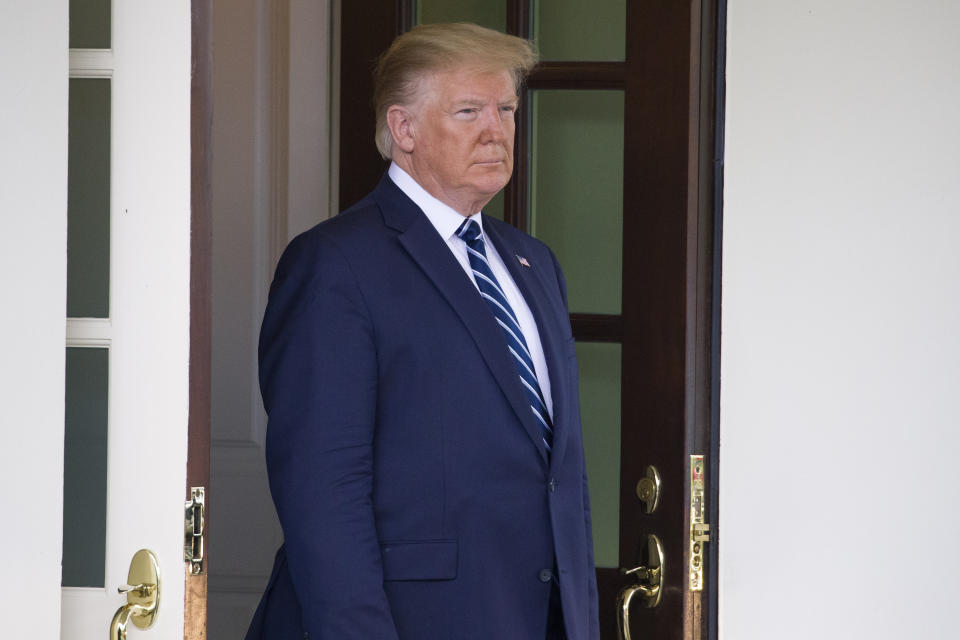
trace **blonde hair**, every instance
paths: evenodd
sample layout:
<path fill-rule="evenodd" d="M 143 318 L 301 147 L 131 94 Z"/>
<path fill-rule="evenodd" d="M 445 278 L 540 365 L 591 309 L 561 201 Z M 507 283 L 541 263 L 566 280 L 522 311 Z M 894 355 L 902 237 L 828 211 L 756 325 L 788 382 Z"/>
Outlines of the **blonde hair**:
<path fill-rule="evenodd" d="M 395 39 L 387 51 L 378 60 L 374 75 L 374 100 L 376 115 L 376 146 L 385 159 L 391 159 L 393 140 L 387 121 L 387 110 L 394 105 L 411 106 L 419 97 L 421 81 L 430 73 L 459 68 L 469 68 L 484 72 L 508 71 L 512 76 L 517 92 L 538 58 L 531 41 L 468 23 L 430 24 L 417 26 Z"/>

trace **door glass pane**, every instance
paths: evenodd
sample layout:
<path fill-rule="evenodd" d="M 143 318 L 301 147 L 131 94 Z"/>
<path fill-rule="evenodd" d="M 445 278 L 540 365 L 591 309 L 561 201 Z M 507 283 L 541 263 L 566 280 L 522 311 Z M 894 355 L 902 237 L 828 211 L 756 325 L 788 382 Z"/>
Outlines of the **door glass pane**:
<path fill-rule="evenodd" d="M 543 60 L 602 61 L 623 61 L 625 57 L 625 46 L 626 0 L 593 0 L 589 2 L 582 0 L 535 0 L 533 14 L 534 35 Z"/>
<path fill-rule="evenodd" d="M 72 587 L 104 587 L 106 524 L 108 350 L 104 348 L 68 348 L 66 350 L 66 366 L 63 541 L 62 585 Z"/>
<path fill-rule="evenodd" d="M 571 313 L 621 313 L 623 141 L 623 92 L 618 91 L 533 90 L 533 121 L 530 231 L 545 242 L 556 252 L 566 276 Z"/>
<path fill-rule="evenodd" d="M 110 224 L 110 119 L 111 87 L 109 79 L 73 78 L 69 82 L 68 183 L 68 271 L 67 317 L 95 317 L 104 318 L 109 316 Z"/>
<path fill-rule="evenodd" d="M 503 0 L 418 0 L 417 5 L 417 23 L 422 24 L 448 22 L 469 22 L 500 31 L 506 32 L 506 8 L 507 2 Z"/>
<path fill-rule="evenodd" d="M 111 48 L 111 0 L 70 0 L 69 7 L 69 48 L 88 48 L 107 49 Z"/>
<path fill-rule="evenodd" d="M 621 414 L 621 345 L 612 343 L 578 343 L 576 348 L 579 367 L 581 412 L 587 472 L 590 492 L 595 562 L 597 567 L 619 567 L 620 444 Z"/>

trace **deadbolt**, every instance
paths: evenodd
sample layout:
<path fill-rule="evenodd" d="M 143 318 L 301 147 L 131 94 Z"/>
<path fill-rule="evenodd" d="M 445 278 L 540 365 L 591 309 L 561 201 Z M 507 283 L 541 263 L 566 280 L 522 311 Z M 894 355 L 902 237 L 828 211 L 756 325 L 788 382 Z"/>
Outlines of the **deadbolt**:
<path fill-rule="evenodd" d="M 653 513 L 656 509 L 659 503 L 661 483 L 660 475 L 657 469 L 652 465 L 648 465 L 645 471 L 645 476 L 639 480 L 636 486 L 636 491 L 638 498 L 642 504 L 644 509 L 644 513 L 649 514 Z"/>

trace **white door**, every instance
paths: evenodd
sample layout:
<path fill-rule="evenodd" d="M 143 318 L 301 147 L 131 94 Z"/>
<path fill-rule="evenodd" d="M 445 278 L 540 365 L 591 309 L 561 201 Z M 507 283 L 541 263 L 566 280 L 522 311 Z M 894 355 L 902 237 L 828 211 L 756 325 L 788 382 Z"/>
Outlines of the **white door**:
<path fill-rule="evenodd" d="M 171 640 L 183 638 L 184 615 L 183 511 L 187 452 L 190 249 L 190 73 L 191 58 L 190 1 L 133 0 L 74 3 L 71 10 L 67 300 L 66 427 L 64 458 L 64 539 L 61 638 L 71 640 L 103 640 L 115 611 L 127 601 L 116 589 L 126 582 L 131 558 L 139 548 L 151 549 L 159 558 L 161 581 L 158 617 L 152 629 L 141 632 L 128 625 L 130 636 Z"/>

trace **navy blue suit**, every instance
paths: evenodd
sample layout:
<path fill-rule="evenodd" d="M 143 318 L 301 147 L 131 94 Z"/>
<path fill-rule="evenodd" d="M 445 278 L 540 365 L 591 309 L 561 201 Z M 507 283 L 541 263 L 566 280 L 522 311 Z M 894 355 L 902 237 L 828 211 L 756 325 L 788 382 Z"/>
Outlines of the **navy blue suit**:
<path fill-rule="evenodd" d="M 424 213 L 386 176 L 372 194 L 347 211 L 293 239 L 278 265 L 260 337 L 260 384 L 268 416 L 267 461 L 271 490 L 286 539 L 247 639 L 316 640 L 543 640 L 552 581 L 558 585 L 569 640 L 597 640 L 599 635 L 589 507 L 580 428 L 576 361 L 561 272 L 552 252 L 540 242 L 499 221 L 484 217 L 484 232 L 502 256 L 536 320 L 550 374 L 556 435 L 549 460 L 502 332 L 475 287 Z"/>

